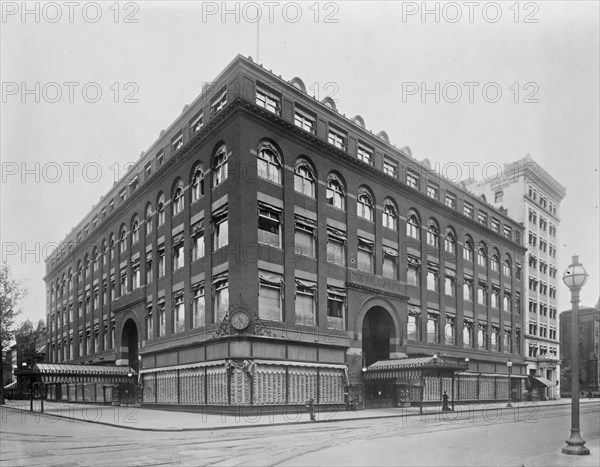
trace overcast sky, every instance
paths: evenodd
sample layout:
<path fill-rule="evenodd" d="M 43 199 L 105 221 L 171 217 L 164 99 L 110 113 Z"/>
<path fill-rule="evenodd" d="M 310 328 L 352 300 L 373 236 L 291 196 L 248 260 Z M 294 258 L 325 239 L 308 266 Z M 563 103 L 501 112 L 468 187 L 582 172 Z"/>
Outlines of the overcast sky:
<path fill-rule="evenodd" d="M 591 276 L 582 293 L 582 304 L 594 305 L 599 297 L 599 10 L 597 1 L 581 2 L 482 2 L 470 8 L 468 3 L 428 3 L 425 16 L 422 2 L 276 2 L 228 3 L 226 13 L 221 2 L 129 2 L 110 7 L 114 2 L 81 2 L 73 8 L 63 2 L 28 4 L 31 11 L 23 16 L 21 1 L 2 3 L 1 60 L 2 101 L 1 120 L 2 189 L 1 212 L 2 257 L 30 290 L 20 319 L 45 317 L 44 254 L 67 234 L 138 157 L 198 94 L 238 53 L 251 57 L 287 80 L 297 75 L 320 99 L 330 94 L 337 102 L 339 111 L 349 116 L 360 114 L 372 132 L 386 131 L 395 146 L 409 145 L 417 159 L 457 166 L 476 161 L 481 165 L 474 175 L 481 179 L 481 167 L 518 160 L 528 153 L 568 190 L 561 207 L 561 246 L 558 267 L 560 276 L 577 253 Z M 560 311 L 570 308 L 568 288 L 559 283 Z M 258 53 L 256 17 L 262 15 L 258 32 Z"/>

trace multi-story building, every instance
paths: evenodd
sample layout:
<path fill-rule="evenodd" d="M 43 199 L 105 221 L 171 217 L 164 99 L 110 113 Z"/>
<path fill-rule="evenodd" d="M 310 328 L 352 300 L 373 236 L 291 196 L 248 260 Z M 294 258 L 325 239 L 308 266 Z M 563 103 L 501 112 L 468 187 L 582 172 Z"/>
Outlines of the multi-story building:
<path fill-rule="evenodd" d="M 600 389 L 600 299 L 595 307 L 581 307 L 579 310 L 579 361 L 580 375 L 582 380 L 580 386 L 581 391 L 587 394 L 590 392 L 597 396 Z M 570 367 L 572 360 L 572 352 L 571 348 L 572 338 L 572 311 L 568 310 L 560 313 L 561 364 L 565 367 Z M 562 391 L 570 393 L 570 381 L 563 381 L 563 385 L 566 384 Z"/>
<path fill-rule="evenodd" d="M 165 131 L 77 226 L 47 262 L 49 361 L 130 366 L 143 385 L 143 404 L 218 405 L 300 405 L 311 397 L 319 404 L 342 404 L 348 397 L 385 404 L 439 399 L 446 388 L 459 400 L 495 400 L 508 398 L 509 371 L 513 369 L 513 395 L 518 398 L 525 386 L 526 373 L 522 352 L 524 329 L 522 306 L 523 228 L 503 212 L 444 179 L 411 156 L 409 149 L 398 150 L 383 131 L 373 135 L 360 116 L 349 119 L 337 112 L 333 99 L 314 100 L 298 77 L 288 82 L 239 55 Z M 51 397 L 71 392 L 59 378 L 52 380 Z"/>
<path fill-rule="evenodd" d="M 560 245 L 559 234 L 559 206 L 567 190 L 528 155 L 524 158 L 509 164 L 505 164 L 499 176 L 481 181 L 471 181 L 467 184 L 468 188 L 477 194 L 482 195 L 495 206 L 504 208 L 510 216 L 525 227 L 523 242 L 527 245 L 527 254 L 524 264 L 525 347 L 525 353 L 529 375 L 537 377 L 533 382 L 540 382 L 545 388 L 539 387 L 541 398 L 560 399 L 560 368 L 559 364 L 560 348 L 557 307 L 559 286 L 561 282 L 561 276 L 557 271 Z"/>

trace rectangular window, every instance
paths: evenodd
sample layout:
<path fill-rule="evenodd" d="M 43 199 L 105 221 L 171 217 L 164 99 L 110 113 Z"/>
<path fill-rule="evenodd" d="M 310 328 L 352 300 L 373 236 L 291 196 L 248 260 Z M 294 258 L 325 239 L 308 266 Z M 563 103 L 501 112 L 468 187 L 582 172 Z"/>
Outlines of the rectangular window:
<path fill-rule="evenodd" d="M 398 251 L 392 248 L 384 246 L 383 249 L 383 265 L 382 263 L 383 271 L 383 277 L 390 278 L 388 279 L 398 280 Z"/>
<path fill-rule="evenodd" d="M 478 330 L 478 348 L 483 349 L 487 349 L 487 343 L 488 345 L 486 331 L 487 326 L 484 324 L 480 324 Z"/>
<path fill-rule="evenodd" d="M 126 200 L 127 194 L 127 192 L 125 188 L 119 192 L 118 198 L 120 203 L 122 203 Z"/>
<path fill-rule="evenodd" d="M 491 226 L 492 230 L 498 233 L 500 232 L 500 223 L 498 219 L 492 218 L 491 221 Z"/>
<path fill-rule="evenodd" d="M 316 284 L 312 282 L 296 279 L 296 295 L 295 299 L 296 301 L 295 305 L 296 323 L 308 325 L 315 325 L 315 302 Z"/>
<path fill-rule="evenodd" d="M 506 238 L 511 239 L 512 239 L 512 229 L 510 226 L 506 225 L 504 225 L 503 229 L 503 233 Z"/>
<path fill-rule="evenodd" d="M 183 136 L 182 132 L 178 132 L 180 133 L 178 134 L 171 139 L 171 152 L 172 154 L 178 151 L 183 145 Z"/>
<path fill-rule="evenodd" d="M 445 345 L 456 345 L 456 317 L 446 315 L 446 320 L 444 332 L 444 341 Z"/>
<path fill-rule="evenodd" d="M 373 165 L 373 149 L 370 148 L 360 143 L 358 144 L 357 155 L 358 159 L 370 165 Z"/>
<path fill-rule="evenodd" d="M 464 279 L 463 288 L 463 299 L 466 301 L 473 301 L 473 283 L 472 279 L 468 279 L 466 278 Z"/>
<path fill-rule="evenodd" d="M 161 301 L 161 299 L 159 299 L 158 307 L 159 327 L 159 337 L 165 336 L 166 334 L 166 316 L 165 305 L 164 296 Z"/>
<path fill-rule="evenodd" d="M 470 203 L 466 202 L 464 202 L 463 205 L 463 214 L 468 217 L 471 218 L 473 218 L 474 208 Z"/>
<path fill-rule="evenodd" d="M 427 273 L 427 289 L 431 291 L 438 292 L 439 288 L 438 281 L 438 277 L 439 273 L 438 269 L 428 268 Z"/>
<path fill-rule="evenodd" d="M 456 282 L 455 276 L 453 275 L 446 275 L 445 278 L 444 288 L 445 290 L 445 295 L 450 296 L 455 296 Z"/>
<path fill-rule="evenodd" d="M 267 88 L 257 84 L 256 93 L 256 104 L 277 115 L 280 115 L 281 107 L 281 100 L 279 96 L 273 91 Z"/>
<path fill-rule="evenodd" d="M 282 275 L 264 271 L 259 271 L 259 318 L 274 321 L 282 321 L 283 279 Z"/>
<path fill-rule="evenodd" d="M 327 226 L 327 262 L 344 266 L 345 264 L 345 249 L 346 237 L 345 233 L 334 228 Z"/>
<path fill-rule="evenodd" d="M 217 323 L 221 322 L 225 316 L 229 308 L 228 276 L 224 274 L 213 279 L 214 296 L 213 305 L 214 316 Z"/>
<path fill-rule="evenodd" d="M 487 299 L 487 289 L 485 285 L 481 284 L 479 284 L 478 289 L 478 295 L 477 300 L 478 304 L 482 305 L 486 305 Z"/>
<path fill-rule="evenodd" d="M 498 191 L 496 191 L 494 195 L 494 201 L 495 203 L 499 203 L 503 201 L 503 194 L 504 194 L 502 190 Z"/>
<path fill-rule="evenodd" d="M 211 105 L 211 115 L 214 115 L 224 108 L 227 103 L 227 92 L 226 88 L 223 88 L 219 93 L 216 98 L 212 100 Z"/>
<path fill-rule="evenodd" d="M 274 247 L 281 248 L 281 229 L 282 221 L 281 216 L 282 212 L 279 208 L 259 202 L 258 205 L 258 242 L 269 245 Z"/>
<path fill-rule="evenodd" d="M 158 246 L 158 276 L 159 278 L 164 276 L 166 271 L 166 265 L 165 248 L 164 244 Z"/>
<path fill-rule="evenodd" d="M 153 307 L 152 302 L 148 302 L 146 306 L 145 326 L 146 328 L 146 339 L 150 339 L 154 338 L 154 334 L 153 317 L 152 311 Z M 105 332 L 105 338 L 106 336 L 106 330 Z"/>
<path fill-rule="evenodd" d="M 328 299 L 327 304 L 327 329 L 345 329 L 346 300 L 347 294 L 345 289 L 328 285 L 327 290 Z"/>
<path fill-rule="evenodd" d="M 184 249 L 183 234 L 180 234 L 173 238 L 173 271 L 183 268 L 184 264 Z"/>
<path fill-rule="evenodd" d="M 419 267 L 420 261 L 415 257 L 411 262 L 411 258 L 409 256 L 407 263 L 407 285 L 420 286 L 420 265 Z"/>
<path fill-rule="evenodd" d="M 427 187 L 427 196 L 433 199 L 438 200 L 439 198 L 439 189 L 437 186 L 430 184 Z"/>
<path fill-rule="evenodd" d="M 338 148 L 344 151 L 347 151 L 347 134 L 343 131 L 331 126 L 330 126 L 328 134 L 328 142 Z"/>
<path fill-rule="evenodd" d="M 120 295 L 122 296 L 128 293 L 128 282 L 127 271 L 126 269 L 122 269 L 120 275 Z M 88 300 L 89 302 L 89 298 L 90 297 L 86 298 L 86 313 L 89 312 L 87 305 Z"/>
<path fill-rule="evenodd" d="M 139 261 L 140 260 L 136 261 L 132 267 L 132 290 L 138 289 L 139 288 L 141 284 L 140 269 Z"/>
<path fill-rule="evenodd" d="M 490 336 L 491 350 L 496 351 L 500 350 L 499 349 L 499 332 L 498 328 L 494 327 L 492 327 L 492 331 Z"/>
<path fill-rule="evenodd" d="M 465 320 L 464 319 L 463 332 L 463 343 L 464 347 L 473 347 L 474 345 L 473 327 L 473 323 L 469 321 Z"/>
<path fill-rule="evenodd" d="M 397 162 L 387 158 L 384 158 L 384 173 L 394 178 L 398 178 L 398 166 Z"/>
<path fill-rule="evenodd" d="M 487 227 L 488 218 L 487 213 L 481 210 L 479 210 L 478 213 L 478 222 L 483 225 L 486 225 Z"/>
<path fill-rule="evenodd" d="M 190 132 L 192 135 L 199 131 L 202 127 L 204 122 L 203 119 L 203 112 L 199 112 L 190 122 Z"/>
<path fill-rule="evenodd" d="M 316 123 L 316 118 L 314 115 L 296 105 L 294 117 L 294 121 L 295 125 L 313 134 L 315 133 Z"/>
<path fill-rule="evenodd" d="M 360 237 L 358 238 L 357 257 L 357 265 L 358 269 L 367 272 L 373 273 L 373 247 L 374 245 L 372 241 Z"/>
<path fill-rule="evenodd" d="M 421 332 L 420 327 L 420 310 L 417 308 L 409 305 L 407 325 L 406 336 L 407 334 L 407 340 L 419 341 Z"/>
<path fill-rule="evenodd" d="M 448 193 L 446 193 L 445 200 L 445 204 L 446 206 L 451 208 L 452 209 L 456 209 L 456 196 L 452 194 Z"/>
<path fill-rule="evenodd" d="M 204 282 L 192 285 L 193 303 L 193 316 L 192 327 L 196 328 L 204 326 L 206 321 L 205 312 L 205 293 Z"/>
<path fill-rule="evenodd" d="M 157 162 L 157 166 L 159 167 L 163 165 L 164 161 L 164 155 L 163 151 L 161 151 L 157 154 L 156 158 Z"/>
<path fill-rule="evenodd" d="M 216 251 L 224 246 L 228 245 L 228 207 L 224 206 L 213 213 L 212 217 L 213 231 L 213 251 Z"/>
<path fill-rule="evenodd" d="M 302 217 L 303 216 L 295 215 L 295 252 L 297 254 L 313 258 L 315 257 L 315 246 L 316 224 L 313 220 Z"/>
<path fill-rule="evenodd" d="M 145 167 L 145 176 L 146 180 L 151 176 L 152 172 L 152 162 L 148 162 Z"/>
<path fill-rule="evenodd" d="M 173 333 L 179 333 L 185 331 L 185 310 L 183 296 L 183 291 L 182 291 L 175 295 L 174 303 L 173 312 L 173 320 L 172 318 L 173 326 Z"/>
<path fill-rule="evenodd" d="M 204 235 L 203 220 L 191 226 L 192 257 L 192 261 L 194 261 L 203 258 L 205 255 L 205 246 Z"/>
<path fill-rule="evenodd" d="M 434 313 L 428 313 L 427 326 L 427 343 L 439 343 L 439 315 Z"/>
<path fill-rule="evenodd" d="M 418 189 L 419 181 L 419 176 L 415 174 L 407 171 L 406 176 L 406 184 L 411 187 L 415 189 Z"/>

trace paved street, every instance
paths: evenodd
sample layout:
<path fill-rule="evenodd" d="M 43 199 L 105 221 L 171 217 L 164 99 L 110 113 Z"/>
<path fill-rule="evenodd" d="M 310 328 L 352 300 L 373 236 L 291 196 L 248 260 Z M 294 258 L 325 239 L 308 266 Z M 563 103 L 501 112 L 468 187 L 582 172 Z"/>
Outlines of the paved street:
<path fill-rule="evenodd" d="M 587 466 L 598 465 L 600 449 L 600 405 L 597 401 L 582 403 L 582 432 L 593 455 L 584 457 L 561 455 L 560 450 L 569 434 L 570 405 L 542 405 L 517 411 L 510 409 L 462 412 L 458 421 L 436 415 L 371 419 L 358 418 L 327 423 L 311 423 L 173 432 L 140 431 L 49 416 L 41 417 L 10 408 L 2 408 L 1 447 L 2 466 L 19 465 L 335 465 L 560 465 Z"/>

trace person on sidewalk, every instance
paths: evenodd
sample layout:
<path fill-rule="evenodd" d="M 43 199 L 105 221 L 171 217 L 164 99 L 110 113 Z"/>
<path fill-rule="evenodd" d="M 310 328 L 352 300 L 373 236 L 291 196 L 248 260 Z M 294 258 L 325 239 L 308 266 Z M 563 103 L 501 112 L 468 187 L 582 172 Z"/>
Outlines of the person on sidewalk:
<path fill-rule="evenodd" d="M 443 400 L 442 411 L 450 411 L 450 409 L 448 403 L 449 398 L 446 391 L 444 391 L 443 394 L 442 398 Z"/>
<path fill-rule="evenodd" d="M 314 404 L 314 400 L 315 399 L 311 398 L 307 401 L 306 406 L 309 411 L 311 421 L 316 421 L 315 414 Z"/>

